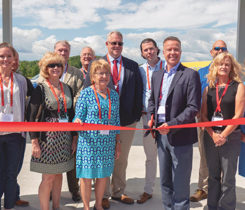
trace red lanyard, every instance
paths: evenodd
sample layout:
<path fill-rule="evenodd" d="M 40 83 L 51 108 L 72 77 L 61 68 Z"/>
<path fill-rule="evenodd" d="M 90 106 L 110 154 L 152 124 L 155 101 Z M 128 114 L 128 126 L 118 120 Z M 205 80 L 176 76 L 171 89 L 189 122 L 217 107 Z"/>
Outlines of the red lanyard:
<path fill-rule="evenodd" d="M 150 65 L 147 64 L 147 79 L 148 85 L 148 89 L 151 90 L 150 84 L 149 71 L 149 67 L 148 66 Z M 161 60 L 160 67 L 160 71 L 162 68 L 162 62 Z"/>
<path fill-rule="evenodd" d="M 59 100 L 53 88 L 48 79 L 46 80 L 52 92 L 56 99 L 58 108 L 58 113 L 60 113 L 60 107 Z M 59 83 L 61 88 L 62 96 L 64 103 L 64 107 L 66 113 L 67 111 L 67 106 L 65 97 L 62 83 L 60 81 Z"/>
<path fill-rule="evenodd" d="M 1 73 L 0 74 L 1 92 L 1 101 L 2 99 L 1 104 L 3 108 L 5 104 L 4 99 L 4 92 L 3 85 L 3 81 Z M 11 85 L 10 100 L 10 106 L 13 107 L 13 72 L 11 72 Z"/>
<path fill-rule="evenodd" d="M 116 86 L 118 86 L 118 81 L 119 83 L 121 75 L 122 63 L 122 57 L 120 60 L 120 64 L 118 77 L 117 84 L 113 84 Z M 111 63 L 108 55 L 107 53 L 107 60 L 110 65 L 111 68 Z"/>
<path fill-rule="evenodd" d="M 86 74 L 84 69 L 82 67 L 81 70 L 83 74 L 84 80 L 86 78 Z"/>
<path fill-rule="evenodd" d="M 223 92 L 220 99 L 219 100 L 218 89 L 218 83 L 216 83 L 216 100 L 217 106 L 215 112 L 221 112 L 221 106 L 220 108 L 221 101 L 227 90 L 230 82 L 230 79 L 227 83 Z"/>
<path fill-rule="evenodd" d="M 97 93 L 94 85 L 93 87 L 92 85 L 96 99 L 97 104 L 99 109 L 99 119 L 102 119 L 101 109 L 100 104 Z M 109 102 L 109 109 L 108 118 L 110 121 L 111 117 L 111 106 L 110 91 L 108 87 L 107 89 L 108 96 Z"/>

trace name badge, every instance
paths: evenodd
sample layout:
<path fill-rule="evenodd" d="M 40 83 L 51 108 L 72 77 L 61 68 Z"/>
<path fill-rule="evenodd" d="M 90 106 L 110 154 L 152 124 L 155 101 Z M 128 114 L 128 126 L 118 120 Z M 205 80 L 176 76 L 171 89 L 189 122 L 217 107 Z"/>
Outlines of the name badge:
<path fill-rule="evenodd" d="M 100 133 L 102 135 L 109 135 L 109 130 L 101 130 Z"/>
<path fill-rule="evenodd" d="M 161 105 L 162 106 L 159 106 L 157 114 L 165 115 L 165 106 Z"/>
<path fill-rule="evenodd" d="M 223 117 L 224 116 L 216 116 L 218 115 L 214 116 L 216 115 L 212 116 L 211 122 L 212 121 L 220 121 L 224 120 Z M 221 125 L 216 125 L 218 126 L 214 126 L 217 127 L 224 127 Z"/>
<path fill-rule="evenodd" d="M 6 114 L 1 112 L 0 115 L 0 121 L 5 122 L 13 122 L 13 114 Z"/>
<path fill-rule="evenodd" d="M 64 123 L 68 122 L 68 118 L 59 118 L 59 122 L 63 122 Z"/>

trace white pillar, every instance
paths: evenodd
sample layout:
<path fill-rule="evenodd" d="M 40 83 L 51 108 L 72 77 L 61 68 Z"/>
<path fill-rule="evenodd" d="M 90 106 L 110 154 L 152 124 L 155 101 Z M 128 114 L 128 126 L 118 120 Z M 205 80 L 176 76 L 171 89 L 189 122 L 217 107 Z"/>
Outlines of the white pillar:
<path fill-rule="evenodd" d="M 238 3 L 238 12 L 237 29 L 237 48 L 236 55 L 238 62 L 242 64 L 244 63 L 245 55 L 245 0 L 239 0 Z"/>
<path fill-rule="evenodd" d="M 2 22 L 3 30 L 2 28 L 3 38 L 2 42 L 7 42 L 11 44 L 12 44 L 12 0 L 2 0 Z"/>

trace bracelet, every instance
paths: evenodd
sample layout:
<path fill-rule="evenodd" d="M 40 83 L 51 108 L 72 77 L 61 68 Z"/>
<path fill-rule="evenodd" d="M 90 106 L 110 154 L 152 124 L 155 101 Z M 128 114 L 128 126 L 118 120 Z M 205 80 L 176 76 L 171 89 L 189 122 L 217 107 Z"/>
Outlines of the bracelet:
<path fill-rule="evenodd" d="M 121 140 L 116 140 L 116 143 L 121 143 Z"/>

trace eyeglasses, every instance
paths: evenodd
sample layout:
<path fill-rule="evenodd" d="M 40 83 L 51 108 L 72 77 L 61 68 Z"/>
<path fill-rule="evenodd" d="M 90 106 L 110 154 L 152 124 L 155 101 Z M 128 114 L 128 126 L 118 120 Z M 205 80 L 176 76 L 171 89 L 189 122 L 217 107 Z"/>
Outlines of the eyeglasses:
<path fill-rule="evenodd" d="M 227 48 L 225 47 L 214 47 L 213 49 L 216 51 L 220 51 L 221 49 L 222 52 L 227 51 Z"/>
<path fill-rule="evenodd" d="M 49 68 L 62 67 L 64 66 L 60 63 L 50 63 L 52 64 L 48 64 L 47 67 Z"/>
<path fill-rule="evenodd" d="M 106 75 L 104 76 L 109 76 L 111 74 L 107 72 L 100 72 L 98 73 L 94 73 L 102 77 L 102 76 Z"/>
<path fill-rule="evenodd" d="M 118 45 L 119 46 L 123 46 L 123 42 L 109 42 L 110 44 L 114 46 Z"/>

